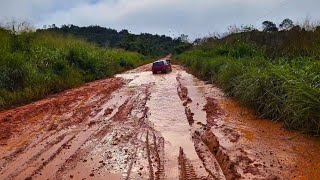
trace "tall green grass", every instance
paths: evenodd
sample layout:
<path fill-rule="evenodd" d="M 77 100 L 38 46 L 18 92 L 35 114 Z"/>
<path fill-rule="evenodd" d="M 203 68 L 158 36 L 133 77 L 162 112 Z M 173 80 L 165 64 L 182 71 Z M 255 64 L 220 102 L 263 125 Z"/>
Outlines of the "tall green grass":
<path fill-rule="evenodd" d="M 116 73 L 135 67 L 147 61 L 141 54 L 115 49 L 107 49 L 101 48 L 87 42 L 70 37 L 66 38 L 53 33 L 24 33 L 17 35 L 0 28 L 0 109 L 8 108 L 35 100 L 63 90 L 81 85 L 86 82 L 112 76 Z"/>
<path fill-rule="evenodd" d="M 264 49 L 261 48 L 248 41 L 239 40 L 231 42 L 218 40 L 195 47 L 191 50 L 177 56 L 177 59 L 185 65 L 199 77 L 206 80 L 209 80 L 221 86 L 227 95 L 236 97 L 240 102 L 255 109 L 260 113 L 262 117 L 284 122 L 287 127 L 307 133 L 320 135 L 320 61 L 314 53 L 310 57 L 304 56 L 298 56 L 294 58 L 289 58 L 283 55 L 269 59 L 266 55 Z"/>

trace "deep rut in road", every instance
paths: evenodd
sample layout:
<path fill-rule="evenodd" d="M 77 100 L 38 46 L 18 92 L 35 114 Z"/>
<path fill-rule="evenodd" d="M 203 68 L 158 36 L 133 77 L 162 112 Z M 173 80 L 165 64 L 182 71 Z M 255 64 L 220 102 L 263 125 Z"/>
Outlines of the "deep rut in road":
<path fill-rule="evenodd" d="M 11 110 L 0 112 L 1 133 L 0 140 L 0 179 L 160 179 L 262 179 L 317 179 L 320 175 L 319 140 L 301 135 L 296 138 L 296 134 L 284 130 L 280 125 L 267 120 L 258 120 L 252 111 L 240 106 L 230 98 L 226 97 L 218 88 L 200 81 L 188 73 L 180 66 L 173 66 L 173 73 L 154 75 L 149 71 L 149 64 L 111 78 L 90 83 L 82 87 L 70 90 L 31 104 Z"/>

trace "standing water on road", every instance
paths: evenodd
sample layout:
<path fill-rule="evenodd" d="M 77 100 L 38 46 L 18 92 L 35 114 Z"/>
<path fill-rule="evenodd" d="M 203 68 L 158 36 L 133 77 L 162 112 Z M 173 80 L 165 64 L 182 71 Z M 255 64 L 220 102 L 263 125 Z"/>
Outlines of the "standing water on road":
<path fill-rule="evenodd" d="M 126 79 L 133 79 L 129 84 L 129 86 L 140 86 L 144 84 L 152 84 L 150 91 L 151 95 L 149 100 L 146 105 L 149 109 L 149 114 L 148 119 L 157 133 L 158 131 L 165 140 L 164 149 L 164 155 L 165 179 L 179 179 L 179 174 L 178 161 L 180 146 L 183 150 L 187 157 L 197 170 L 198 175 L 201 177 L 206 177 L 208 175 L 201 162 L 195 150 L 192 140 L 190 128 L 185 113 L 185 109 L 177 93 L 178 82 L 177 82 L 176 78 L 180 70 L 169 74 L 161 74 L 152 76 L 150 72 L 134 73 L 130 74 L 120 75 L 117 77 L 122 77 Z"/>

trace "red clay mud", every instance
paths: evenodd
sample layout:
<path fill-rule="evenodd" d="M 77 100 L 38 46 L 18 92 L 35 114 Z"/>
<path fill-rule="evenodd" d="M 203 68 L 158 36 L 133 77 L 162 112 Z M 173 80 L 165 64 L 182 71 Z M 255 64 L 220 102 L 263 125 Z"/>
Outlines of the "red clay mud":
<path fill-rule="evenodd" d="M 152 75 L 149 64 L 108 79 L 93 82 L 80 87 L 63 92 L 34 103 L 10 110 L 0 112 L 0 179 L 107 179 L 183 179 L 280 179 L 318 179 L 320 175 L 320 147 L 319 138 L 314 138 L 288 131 L 279 123 L 261 119 L 255 116 L 253 112 L 241 106 L 229 97 L 225 97 L 221 90 L 209 84 L 204 83 L 185 71 L 183 67 L 174 65 L 172 73 Z"/>
<path fill-rule="evenodd" d="M 226 115 L 225 119 L 226 125 L 240 133 L 240 138 L 238 146 L 245 150 L 250 158 L 251 159 L 241 159 L 250 163 L 257 168 L 250 168 L 245 170 L 256 174 L 256 169 L 267 174 L 272 174 L 272 178 L 277 176 L 281 179 L 319 179 L 320 175 L 320 142 L 318 137 L 311 137 L 295 132 L 286 130 L 281 123 L 272 122 L 272 121 L 264 119 L 260 119 L 256 116 L 255 116 L 253 111 L 242 106 L 230 98 L 222 99 L 218 102 L 225 111 Z"/>

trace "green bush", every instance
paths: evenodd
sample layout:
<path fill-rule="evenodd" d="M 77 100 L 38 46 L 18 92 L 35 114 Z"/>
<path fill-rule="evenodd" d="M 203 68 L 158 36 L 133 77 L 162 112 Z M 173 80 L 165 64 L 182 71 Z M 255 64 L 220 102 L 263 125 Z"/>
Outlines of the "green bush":
<path fill-rule="evenodd" d="M 282 56 L 281 57 L 269 59 L 263 52 L 264 51 L 247 42 L 220 40 L 207 43 L 194 48 L 177 56 L 177 59 L 189 68 L 197 76 L 205 80 L 211 80 L 216 83 L 224 90 L 227 95 L 233 96 L 238 99 L 241 103 L 256 109 L 262 117 L 284 122 L 287 127 L 309 133 L 320 135 L 320 61 L 316 59 L 314 54 L 309 57 L 305 57 L 299 56 L 295 58 Z"/>
<path fill-rule="evenodd" d="M 29 102 L 46 96 L 53 93 L 60 92 L 66 89 L 82 85 L 83 83 L 111 76 L 117 73 L 137 66 L 147 62 L 145 58 L 139 54 L 116 49 L 109 49 L 101 48 L 87 42 L 70 37 L 63 37 L 56 34 L 48 33 L 23 33 L 18 35 L 14 35 L 7 31 L 0 28 L 0 109 L 7 108 Z M 121 66 L 118 62 L 122 59 L 126 59 L 126 66 Z"/>

